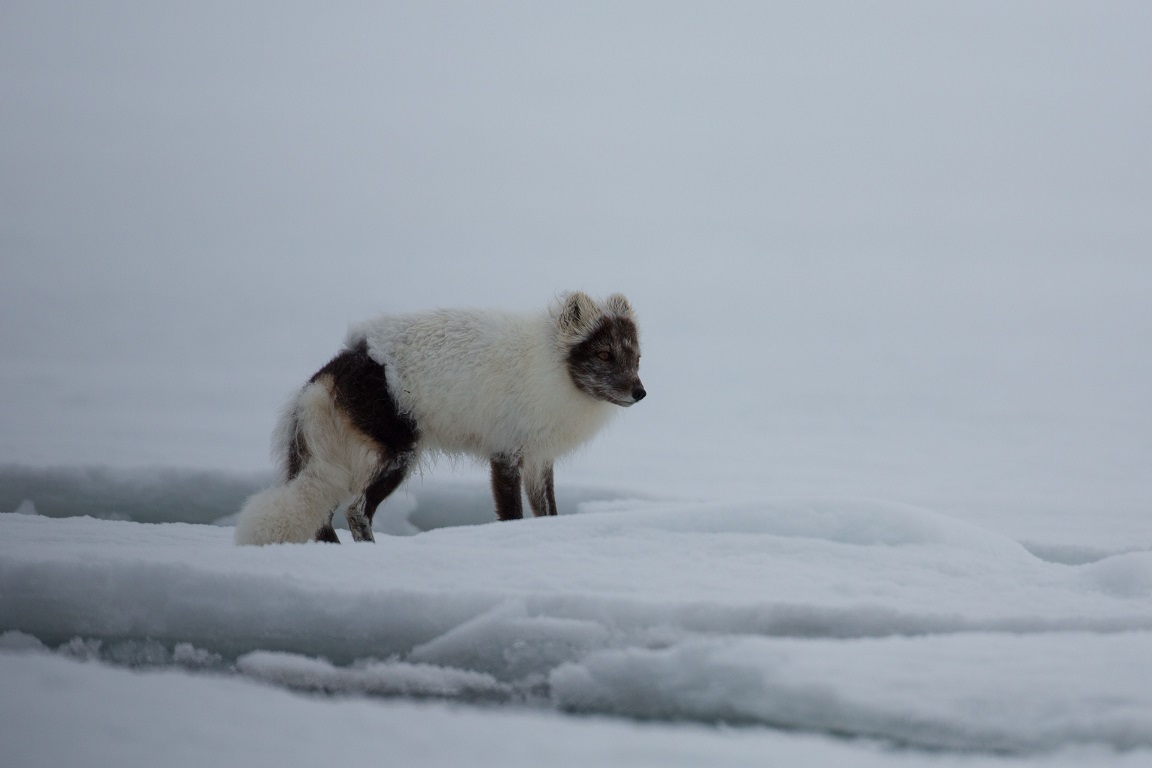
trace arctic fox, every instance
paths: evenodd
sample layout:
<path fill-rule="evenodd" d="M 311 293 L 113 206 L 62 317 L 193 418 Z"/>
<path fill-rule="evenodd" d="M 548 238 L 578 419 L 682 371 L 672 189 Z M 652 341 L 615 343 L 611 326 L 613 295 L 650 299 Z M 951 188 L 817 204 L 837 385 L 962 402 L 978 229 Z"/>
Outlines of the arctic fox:
<path fill-rule="evenodd" d="M 374 541 L 371 525 L 377 506 L 399 486 L 424 451 L 471 455 L 489 461 L 496 516 L 502 520 L 522 518 L 521 477 L 534 515 L 557 515 L 553 476 L 553 462 L 591 438 L 607 421 L 615 406 L 630 406 L 647 395 L 638 374 L 640 353 L 636 315 L 625 297 L 616 293 L 599 303 L 581 291 L 562 295 L 548 311 L 529 315 L 477 310 L 441 310 L 417 314 L 383 315 L 350 329 L 343 350 L 309 380 L 285 408 L 274 436 L 274 449 L 281 463 L 281 483 L 249 498 L 240 515 L 234 536 L 238 544 L 319 541 L 339 542 L 331 523 L 335 510 L 347 502 L 346 516 L 354 541 Z"/>

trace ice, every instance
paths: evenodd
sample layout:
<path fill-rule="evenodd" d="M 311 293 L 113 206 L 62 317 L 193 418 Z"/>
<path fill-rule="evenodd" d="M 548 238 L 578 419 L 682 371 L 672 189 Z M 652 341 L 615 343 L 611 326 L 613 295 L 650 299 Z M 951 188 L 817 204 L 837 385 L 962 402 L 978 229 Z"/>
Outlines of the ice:
<path fill-rule="evenodd" d="M 484 670 L 498 679 L 517 682 L 522 686 L 541 682 L 549 671 L 568 659 L 581 658 L 589 652 L 610 645 L 612 631 L 604 623 L 591 619 L 531 614 L 524 601 L 507 601 L 442 635 L 412 649 L 409 656 L 415 660 Z"/>
<path fill-rule="evenodd" d="M 1084 633 L 1024 634 L 959 633 L 941 636 L 868 638 L 845 641 L 780 639 L 696 640 L 657 650 L 637 649 L 603 651 L 556 669 L 550 677 L 551 694 L 559 706 L 577 711 L 610 712 L 642 718 L 764 723 L 789 728 L 887 738 L 901 743 L 940 749 L 1025 751 L 1078 742 L 1106 743 L 1121 749 L 1152 747 L 1152 661 L 1152 631 L 1109 634 Z"/>
<path fill-rule="evenodd" d="M 1123 598 L 1137 598 L 1152 595 L 1152 552 L 1145 551 L 1120 554 L 1100 560 L 1085 567 L 1083 571 L 1084 583 L 1099 590 L 1103 593 Z"/>
<path fill-rule="evenodd" d="M 1033 757 L 1010 757 L 973 754 L 953 756 L 893 749 L 869 740 L 830 739 L 793 732 L 641 724 L 595 718 L 561 718 L 547 712 L 449 707 L 443 705 L 302 697 L 235 679 L 216 679 L 169 672 L 132 673 L 102 665 L 82 664 L 46 655 L 16 656 L 0 652 L 0 678 L 6 685 L 0 704 L 0 749 L 8 764 L 29 768 L 81 765 L 148 768 L 159 760 L 171 768 L 242 763 L 254 767 L 315 764 L 428 766 L 497 765 L 518 768 L 601 766 L 605 768 L 792 765 L 873 768 L 952 766 L 967 768 L 1027 768 L 1034 766 L 1134 768 L 1147 765 L 1147 752 L 1122 753 L 1096 746 L 1075 747 Z"/>
<path fill-rule="evenodd" d="M 25 633 L 14 630 L 9 630 L 4 632 L 0 632 L 0 650 L 7 652 L 32 651 L 42 651 L 47 649 L 37 638 Z"/>
<path fill-rule="evenodd" d="M 337 667 L 326 661 L 287 653 L 258 651 L 246 654 L 237 660 L 237 669 L 246 676 L 297 690 L 321 692 L 332 694 L 364 694 L 418 698 L 445 698 L 472 701 L 489 700 L 500 701 L 510 698 L 511 687 L 486 674 L 425 664 L 413 664 L 401 662 L 363 662 L 350 667 Z"/>
<path fill-rule="evenodd" d="M 232 473 L 191 469 L 157 468 L 149 470 L 138 468 L 127 469 L 102 466 L 80 467 L 30 467 L 12 464 L 0 464 L 0 511 L 23 510 L 25 514 L 40 514 L 51 517 L 84 515 L 98 518 L 158 522 L 174 521 L 204 523 L 235 513 L 246 496 L 270 481 L 270 473 Z"/>
<path fill-rule="evenodd" d="M 228 529 L 214 526 L 0 515 L 0 626 L 9 648 L 41 643 L 69 657 L 139 668 L 212 669 L 295 690 L 330 694 L 498 703 L 640 719 L 753 725 L 852 736 L 917 748 L 1033 754 L 1085 745 L 1123 750 L 1152 749 L 1152 652 L 1152 552 L 1123 553 L 1078 566 L 1044 561 L 1006 537 L 932 511 L 871 500 L 795 499 L 733 504 L 623 500 L 586 502 L 578 513 L 549 519 L 438 528 L 412 536 L 381 536 L 375 545 L 290 545 L 252 549 L 232 547 Z"/>

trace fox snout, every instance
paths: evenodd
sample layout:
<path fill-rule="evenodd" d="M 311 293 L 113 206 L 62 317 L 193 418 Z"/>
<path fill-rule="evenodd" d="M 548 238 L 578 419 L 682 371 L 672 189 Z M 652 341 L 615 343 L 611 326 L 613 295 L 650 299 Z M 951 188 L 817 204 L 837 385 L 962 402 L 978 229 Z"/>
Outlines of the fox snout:
<path fill-rule="evenodd" d="M 638 379 L 633 386 L 631 392 L 631 402 L 625 404 L 629 406 L 643 399 L 646 395 L 646 391 L 642 383 Z"/>

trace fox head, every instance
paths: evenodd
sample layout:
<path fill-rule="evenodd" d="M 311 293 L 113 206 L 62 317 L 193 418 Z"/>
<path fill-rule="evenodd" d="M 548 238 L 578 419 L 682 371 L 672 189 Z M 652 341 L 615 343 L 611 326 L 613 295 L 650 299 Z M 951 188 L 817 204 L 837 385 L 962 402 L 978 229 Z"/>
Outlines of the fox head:
<path fill-rule="evenodd" d="M 584 293 L 578 291 L 563 295 L 553 314 L 560 342 L 566 351 L 566 363 L 570 377 L 577 388 L 591 397 L 625 407 L 631 406 L 645 397 L 646 392 L 639 376 L 640 348 L 635 314 L 628 300 L 622 294 L 613 294 L 600 304 Z"/>

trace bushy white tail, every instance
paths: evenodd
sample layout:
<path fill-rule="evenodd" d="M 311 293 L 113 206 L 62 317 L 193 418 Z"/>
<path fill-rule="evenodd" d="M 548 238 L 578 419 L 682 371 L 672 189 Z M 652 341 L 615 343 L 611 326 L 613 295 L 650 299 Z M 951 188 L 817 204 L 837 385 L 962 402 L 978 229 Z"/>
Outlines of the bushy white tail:
<path fill-rule="evenodd" d="M 289 405 L 277 431 L 276 444 L 281 454 L 286 454 L 292 441 L 302 439 L 308 450 L 305 464 L 296 476 L 281 484 L 251 496 L 242 509 L 236 526 L 235 541 L 239 545 L 306 542 L 314 540 L 321 527 L 329 524 L 333 509 L 361 494 L 379 470 L 380 455 L 373 445 L 352 427 L 335 402 L 328 385 L 323 382 L 315 382 L 306 386 Z"/>
<path fill-rule="evenodd" d="M 328 514 L 333 505 L 334 490 L 324 487 L 307 476 L 299 476 L 291 482 L 264 490 L 249 498 L 242 509 L 235 530 L 235 542 L 239 545 L 262 545 L 276 543 L 301 543 L 313 540 L 320 527 L 326 523 Z"/>

